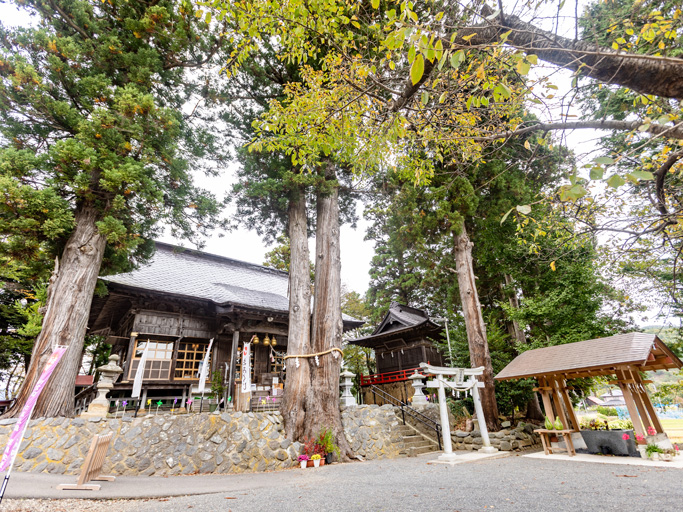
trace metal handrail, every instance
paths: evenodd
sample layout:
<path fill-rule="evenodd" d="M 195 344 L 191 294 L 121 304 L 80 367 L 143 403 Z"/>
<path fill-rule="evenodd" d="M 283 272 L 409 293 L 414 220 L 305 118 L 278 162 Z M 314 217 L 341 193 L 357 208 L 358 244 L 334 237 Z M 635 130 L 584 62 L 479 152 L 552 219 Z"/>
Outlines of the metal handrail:
<path fill-rule="evenodd" d="M 377 387 L 373 385 L 370 385 L 370 389 L 374 396 L 378 396 L 387 402 L 401 409 L 403 425 L 406 424 L 405 416 L 406 412 L 410 416 L 424 425 L 428 428 L 435 431 L 439 449 L 440 451 L 442 449 L 441 436 L 441 425 L 437 422 L 405 403 Z"/>

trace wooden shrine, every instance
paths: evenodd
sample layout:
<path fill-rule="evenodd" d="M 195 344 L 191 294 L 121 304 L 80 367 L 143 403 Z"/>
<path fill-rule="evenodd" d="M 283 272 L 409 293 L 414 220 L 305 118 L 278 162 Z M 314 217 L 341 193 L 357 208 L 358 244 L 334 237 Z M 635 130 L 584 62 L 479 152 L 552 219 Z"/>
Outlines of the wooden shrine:
<path fill-rule="evenodd" d="M 365 403 L 378 403 L 370 390 L 370 386 L 376 386 L 397 399 L 405 402 L 410 399 L 414 390 L 408 383 L 409 378 L 422 362 L 442 367 L 445 361 L 435 345 L 433 340 L 441 340 L 443 336 L 443 327 L 433 322 L 425 311 L 398 303 L 393 302 L 384 318 L 371 335 L 350 340 L 350 344 L 374 349 L 377 368 L 377 374 L 361 375 L 361 384 Z"/>
<path fill-rule="evenodd" d="M 647 393 L 641 372 L 665 369 L 681 369 L 683 363 L 655 334 L 629 333 L 602 338 L 532 350 L 522 353 L 504 368 L 494 379 L 501 380 L 510 380 L 526 378 L 536 378 L 539 385 L 536 389 L 541 394 L 546 416 L 553 418 L 559 417 L 566 428 L 578 433 L 580 428 L 568 392 L 567 380 L 577 378 L 611 376 L 615 379 L 610 382 L 621 389 L 636 435 L 645 436 L 650 426 L 658 433 L 663 433 L 663 429 Z"/>
<path fill-rule="evenodd" d="M 225 388 L 224 401 L 236 401 L 240 409 L 248 411 L 252 399 L 275 405 L 284 392 L 283 357 L 287 350 L 288 318 L 288 274 L 282 271 L 232 259 L 157 242 L 155 255 L 148 264 L 128 273 L 101 277 L 108 291 L 107 295 L 94 297 L 89 319 L 89 334 L 103 335 L 112 347 L 112 352 L 119 355 L 123 373 L 108 396 L 113 399 L 129 397 L 139 361 L 145 346 L 149 345 L 148 359 L 144 371 L 142 404 L 148 399 L 179 400 L 178 407 L 184 406 L 186 400 L 195 394 L 202 362 L 212 338 L 214 342 L 210 356 L 208 377 L 219 376 Z M 251 342 L 251 391 L 245 395 L 236 392 L 243 362 L 239 358 L 245 342 Z M 347 331 L 364 323 L 344 315 L 344 327 Z M 77 402 L 87 406 L 87 399 Z M 94 391 L 86 388 L 82 394 Z"/>

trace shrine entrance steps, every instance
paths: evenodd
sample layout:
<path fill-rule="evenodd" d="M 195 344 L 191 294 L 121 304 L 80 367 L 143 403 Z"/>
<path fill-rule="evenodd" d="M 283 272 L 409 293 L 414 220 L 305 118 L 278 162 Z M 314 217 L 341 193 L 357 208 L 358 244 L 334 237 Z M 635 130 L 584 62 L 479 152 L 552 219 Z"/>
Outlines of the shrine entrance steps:
<path fill-rule="evenodd" d="M 401 424 L 395 427 L 403 438 L 404 449 L 399 453 L 403 456 L 414 456 L 426 453 L 440 451 L 437 443 L 421 433 L 413 427 L 407 424 L 405 425 Z"/>

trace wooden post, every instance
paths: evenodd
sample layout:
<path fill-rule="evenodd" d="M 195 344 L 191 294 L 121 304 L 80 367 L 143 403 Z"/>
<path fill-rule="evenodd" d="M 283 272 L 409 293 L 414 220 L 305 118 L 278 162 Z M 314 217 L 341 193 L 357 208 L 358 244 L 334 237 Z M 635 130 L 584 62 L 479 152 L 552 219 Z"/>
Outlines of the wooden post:
<path fill-rule="evenodd" d="M 233 333 L 231 352 L 230 361 L 229 378 L 228 383 L 228 394 L 232 398 L 231 402 L 236 411 L 235 401 L 234 375 L 236 367 L 236 362 L 237 352 L 239 340 L 240 331 L 236 329 Z"/>
<path fill-rule="evenodd" d="M 635 404 L 638 411 L 645 430 L 647 431 L 652 425 L 649 418 L 648 412 L 643 404 L 642 399 L 638 391 L 636 382 L 635 378 L 633 369 L 631 369 L 627 372 L 624 374 L 631 377 L 626 385 L 629 389 L 633 398 Z"/>
<path fill-rule="evenodd" d="M 553 377 L 548 379 L 550 385 L 552 389 L 552 394 L 554 402 L 556 407 L 556 414 L 560 419 L 565 430 L 569 427 L 567 419 L 562 403 L 563 402 L 562 395 L 559 389 L 559 383 L 557 378 Z"/>
<path fill-rule="evenodd" d="M 129 370 L 131 366 L 132 361 L 134 357 L 134 352 L 136 340 L 138 333 L 136 332 L 131 332 L 130 338 L 126 360 L 125 361 L 123 371 L 124 369 L 122 380 L 127 381 L 129 380 Z"/>
<path fill-rule="evenodd" d="M 566 425 L 565 428 L 574 430 L 577 433 L 580 429 L 579 422 L 577 418 L 570 399 L 566 385 L 566 379 L 558 380 L 559 392 L 561 395 L 567 412 L 569 423 L 570 421 L 571 425 Z"/>
<path fill-rule="evenodd" d="M 550 397 L 548 383 L 546 378 L 542 377 L 538 379 L 539 383 L 539 390 L 541 394 L 543 403 L 544 405 L 545 415 L 553 421 L 555 417 L 553 409 L 552 402 Z"/>
<path fill-rule="evenodd" d="M 644 384 L 640 375 L 636 370 L 633 374 L 634 379 L 636 382 L 636 388 L 639 394 L 652 422 L 653 426 L 658 433 L 664 433 L 664 430 L 654 408 L 648 395 L 644 387 Z"/>
<path fill-rule="evenodd" d="M 623 396 L 633 424 L 636 435 L 646 436 L 646 433 L 643 427 L 643 424 L 639 415 L 638 410 L 635 404 L 629 386 L 622 381 L 627 380 L 623 370 L 617 370 L 616 375 L 620 389 L 622 390 Z"/>

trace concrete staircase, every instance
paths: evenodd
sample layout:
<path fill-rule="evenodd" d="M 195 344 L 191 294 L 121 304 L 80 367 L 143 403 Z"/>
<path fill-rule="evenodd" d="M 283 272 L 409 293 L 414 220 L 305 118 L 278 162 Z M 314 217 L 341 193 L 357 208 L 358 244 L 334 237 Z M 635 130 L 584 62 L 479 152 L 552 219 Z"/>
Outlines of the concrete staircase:
<path fill-rule="evenodd" d="M 433 440 L 422 434 L 415 428 L 407 424 L 406 425 L 400 424 L 397 428 L 403 438 L 404 448 L 401 452 L 401 455 L 410 457 L 426 453 L 439 451 L 438 444 Z"/>

